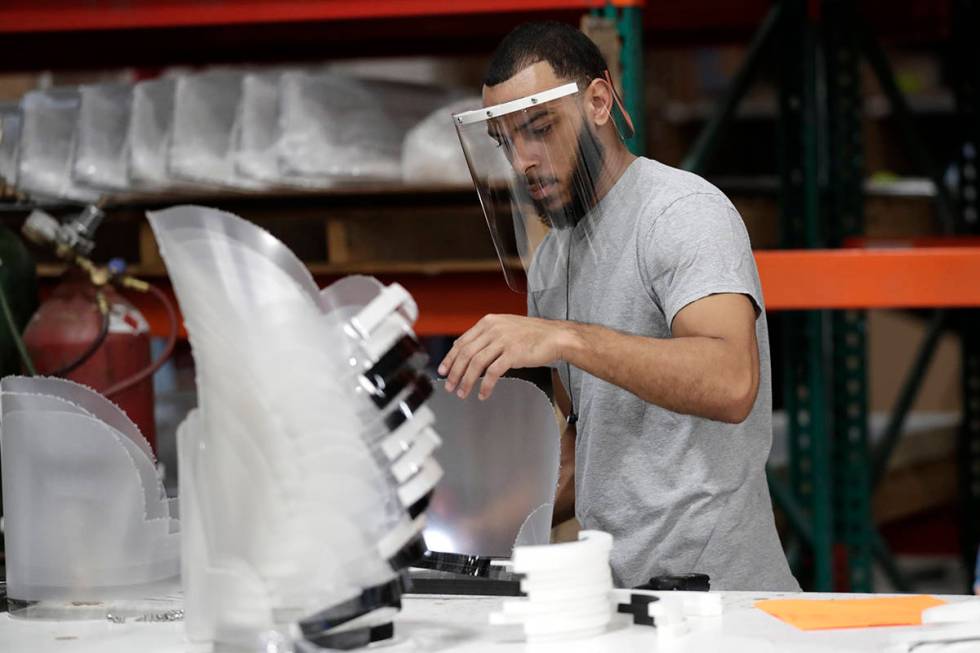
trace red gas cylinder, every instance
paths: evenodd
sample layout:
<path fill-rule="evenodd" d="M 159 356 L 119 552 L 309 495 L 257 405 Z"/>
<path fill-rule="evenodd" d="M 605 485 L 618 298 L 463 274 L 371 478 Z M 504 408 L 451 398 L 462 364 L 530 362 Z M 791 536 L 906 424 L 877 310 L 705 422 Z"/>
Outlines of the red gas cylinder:
<path fill-rule="evenodd" d="M 96 298 L 97 290 L 84 276 L 73 275 L 54 289 L 32 317 L 24 333 L 24 341 L 33 359 L 38 374 L 50 374 L 76 360 L 100 334 L 102 321 Z M 84 363 L 64 376 L 101 392 L 143 370 L 151 365 L 151 354 L 149 326 L 142 314 L 111 287 L 101 288 L 109 305 L 109 329 L 104 341 Z M 151 376 L 110 397 L 140 429 L 155 451 L 154 398 Z"/>

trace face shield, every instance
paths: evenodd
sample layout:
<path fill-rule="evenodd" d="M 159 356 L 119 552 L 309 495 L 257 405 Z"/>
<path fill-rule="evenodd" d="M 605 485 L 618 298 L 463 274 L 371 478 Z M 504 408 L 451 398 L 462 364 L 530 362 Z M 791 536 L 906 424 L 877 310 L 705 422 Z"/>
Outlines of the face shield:
<path fill-rule="evenodd" d="M 570 256 L 578 257 L 595 249 L 589 246 L 590 230 L 586 227 L 597 204 L 597 186 L 603 167 L 603 148 L 586 115 L 582 94 L 574 82 L 505 103 L 454 115 L 454 121 L 506 280 L 511 289 L 520 292 L 536 292 L 562 287 L 566 284 Z"/>

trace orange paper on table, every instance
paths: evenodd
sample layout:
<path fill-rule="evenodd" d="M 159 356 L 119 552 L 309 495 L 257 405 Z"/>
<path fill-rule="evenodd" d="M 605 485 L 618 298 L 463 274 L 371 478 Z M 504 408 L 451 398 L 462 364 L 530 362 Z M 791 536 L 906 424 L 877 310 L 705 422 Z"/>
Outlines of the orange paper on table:
<path fill-rule="evenodd" d="M 778 599 L 757 601 L 754 606 L 773 616 L 802 630 L 914 625 L 921 625 L 921 616 L 924 609 L 944 604 L 946 602 L 933 596 L 914 595 L 898 597 L 847 599 Z"/>

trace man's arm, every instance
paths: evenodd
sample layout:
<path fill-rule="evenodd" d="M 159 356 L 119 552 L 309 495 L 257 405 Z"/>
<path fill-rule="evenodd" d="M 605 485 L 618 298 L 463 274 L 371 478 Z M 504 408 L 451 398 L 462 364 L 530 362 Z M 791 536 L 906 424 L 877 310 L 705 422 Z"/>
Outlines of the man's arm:
<path fill-rule="evenodd" d="M 560 440 L 560 464 L 558 482 L 555 499 L 552 524 L 554 526 L 575 517 L 575 448 L 576 432 L 575 425 L 567 423 L 567 417 L 570 412 L 570 401 L 558 373 L 553 370 L 551 374 L 553 393 L 563 424 Z"/>
<path fill-rule="evenodd" d="M 462 397 L 467 396 L 481 375 L 485 376 L 480 389 L 480 397 L 488 397 L 499 378 L 507 369 L 545 365 L 560 359 L 592 375 L 632 392 L 644 400 L 672 411 L 733 423 L 743 422 L 753 407 L 759 384 L 759 359 L 755 331 L 756 312 L 752 301 L 744 295 L 727 293 L 704 297 L 678 311 L 672 323 L 672 338 L 660 339 L 631 335 L 596 325 L 505 315 L 489 315 L 459 338 L 440 366 L 439 373 L 447 376 L 446 388 Z"/>

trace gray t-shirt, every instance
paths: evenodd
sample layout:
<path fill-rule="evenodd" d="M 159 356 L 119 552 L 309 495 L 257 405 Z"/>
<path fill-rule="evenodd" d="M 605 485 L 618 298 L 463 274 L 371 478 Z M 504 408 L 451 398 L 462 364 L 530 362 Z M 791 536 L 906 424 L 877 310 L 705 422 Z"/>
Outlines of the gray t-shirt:
<path fill-rule="evenodd" d="M 568 278 L 568 319 L 648 337 L 670 338 L 673 317 L 688 304 L 712 294 L 737 293 L 749 296 L 757 308 L 756 333 L 759 347 L 760 379 L 758 395 L 749 417 L 738 426 L 672 412 L 578 369 L 559 365 L 559 372 L 578 413 L 575 472 L 576 515 L 583 528 L 607 531 L 615 537 L 611 563 L 617 586 L 633 587 L 656 575 L 698 572 L 710 574 L 712 589 L 743 590 L 798 590 L 777 537 L 764 469 L 771 445 L 771 382 L 768 332 L 760 283 L 747 232 L 739 214 L 722 192 L 700 177 L 645 158 L 636 159 L 598 205 L 570 234 L 545 238 L 535 260 L 561 261 L 561 274 L 540 276 L 562 281 L 528 293 L 528 315 L 566 320 L 565 274 Z"/>

